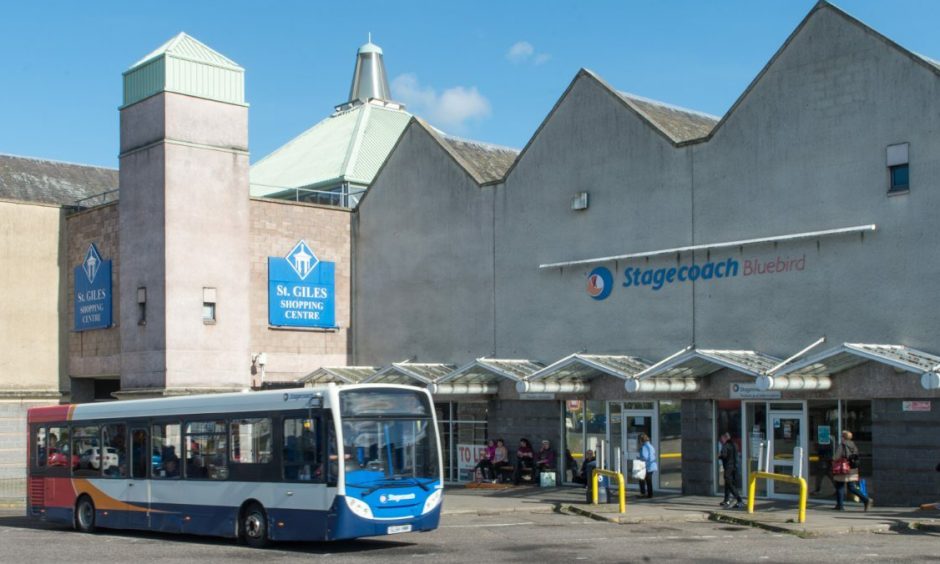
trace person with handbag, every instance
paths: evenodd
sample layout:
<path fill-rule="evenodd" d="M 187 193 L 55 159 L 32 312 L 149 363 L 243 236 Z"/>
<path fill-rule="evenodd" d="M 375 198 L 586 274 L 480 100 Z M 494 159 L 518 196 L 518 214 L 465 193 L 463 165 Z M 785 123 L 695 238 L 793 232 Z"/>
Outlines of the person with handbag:
<path fill-rule="evenodd" d="M 639 481 L 640 495 L 649 498 L 653 498 L 653 475 L 658 469 L 655 449 L 651 443 L 648 434 L 642 433 L 638 436 L 639 452 L 637 460 L 643 461 L 645 469 L 644 476 L 637 481 Z"/>
<path fill-rule="evenodd" d="M 832 469 L 833 478 L 836 490 L 836 505 L 834 509 L 838 511 L 844 511 L 845 492 L 847 488 L 850 493 L 858 497 L 864 505 L 864 511 L 868 511 L 873 504 L 873 499 L 867 496 L 859 487 L 859 472 L 860 458 L 858 448 L 852 440 L 853 434 L 845 429 L 842 433 L 842 441 L 833 456 Z"/>
<path fill-rule="evenodd" d="M 738 458 L 737 448 L 729 433 L 725 432 L 720 438 L 721 446 L 719 457 L 723 467 L 724 489 L 724 500 L 719 504 L 723 507 L 732 507 L 736 509 L 744 508 L 744 504 L 738 488 L 739 483 Z M 733 495 L 735 501 L 733 505 L 731 499 Z"/>

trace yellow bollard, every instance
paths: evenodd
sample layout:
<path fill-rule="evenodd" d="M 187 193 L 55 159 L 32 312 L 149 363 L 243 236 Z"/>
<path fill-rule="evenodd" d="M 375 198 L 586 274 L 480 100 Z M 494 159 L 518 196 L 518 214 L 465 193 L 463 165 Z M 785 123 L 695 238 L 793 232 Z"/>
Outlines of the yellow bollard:
<path fill-rule="evenodd" d="M 800 489 L 799 499 L 798 518 L 798 523 L 805 523 L 806 517 L 806 508 L 808 493 L 808 487 L 805 479 L 787 475 L 764 472 L 754 472 L 749 476 L 748 495 L 748 513 L 754 513 L 754 504 L 756 492 L 756 483 L 759 478 L 776 481 L 798 484 Z"/>
<path fill-rule="evenodd" d="M 617 479 L 618 485 L 619 509 L 619 513 L 625 513 L 626 506 L 625 483 L 623 475 L 620 473 L 602 469 L 597 469 L 595 468 L 592 474 L 592 504 L 597 505 L 598 503 L 598 490 L 597 479 L 598 475 L 603 475 Z"/>

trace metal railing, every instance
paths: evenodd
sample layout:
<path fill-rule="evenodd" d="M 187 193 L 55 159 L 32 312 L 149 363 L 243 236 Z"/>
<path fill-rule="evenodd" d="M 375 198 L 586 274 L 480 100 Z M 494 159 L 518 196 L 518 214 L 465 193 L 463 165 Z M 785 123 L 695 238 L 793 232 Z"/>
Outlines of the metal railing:
<path fill-rule="evenodd" d="M 114 189 L 76 200 L 72 206 L 78 210 L 82 210 L 114 202 L 119 199 L 119 189 Z"/>
<path fill-rule="evenodd" d="M 618 483 L 619 499 L 619 513 L 625 513 L 626 507 L 625 482 L 622 473 L 596 468 L 592 472 L 591 482 L 592 480 L 592 505 L 598 505 L 598 477 L 602 475 L 616 479 Z"/>
<path fill-rule="evenodd" d="M 805 523 L 806 517 L 807 489 L 808 491 L 806 480 L 801 477 L 759 471 L 751 474 L 749 478 L 748 493 L 748 513 L 753 515 L 756 491 L 756 484 L 758 479 L 763 479 L 798 484 L 800 488 L 798 515 L 798 523 Z"/>

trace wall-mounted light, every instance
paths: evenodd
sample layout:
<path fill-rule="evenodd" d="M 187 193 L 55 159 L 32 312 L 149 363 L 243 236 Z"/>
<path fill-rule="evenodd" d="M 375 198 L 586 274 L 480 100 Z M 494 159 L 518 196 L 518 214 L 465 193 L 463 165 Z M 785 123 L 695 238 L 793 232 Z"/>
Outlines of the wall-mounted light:
<path fill-rule="evenodd" d="M 589 196 L 588 192 L 584 191 L 576 193 L 572 201 L 571 206 L 571 210 L 584 210 L 588 208 L 589 204 Z"/>

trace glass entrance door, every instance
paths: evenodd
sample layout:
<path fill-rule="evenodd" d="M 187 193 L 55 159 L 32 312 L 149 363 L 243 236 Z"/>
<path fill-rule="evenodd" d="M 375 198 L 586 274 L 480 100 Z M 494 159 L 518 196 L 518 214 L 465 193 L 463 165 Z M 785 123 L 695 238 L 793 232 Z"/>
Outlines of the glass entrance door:
<path fill-rule="evenodd" d="M 632 462 L 639 456 L 639 436 L 644 433 L 649 437 L 653 445 L 659 445 L 658 430 L 658 422 L 656 416 L 655 409 L 628 409 L 629 404 L 625 404 L 622 414 L 622 443 L 621 450 L 623 458 L 622 470 L 632 487 L 638 487 L 635 480 L 630 477 L 632 470 Z M 653 473 L 653 484 L 654 490 L 659 488 L 659 473 Z"/>
<path fill-rule="evenodd" d="M 767 425 L 769 441 L 771 472 L 789 475 L 797 474 L 801 466 L 803 478 L 809 478 L 806 425 L 806 416 L 803 406 L 769 404 Z M 799 495 L 799 487 L 795 484 L 780 482 L 770 482 L 768 486 L 768 495 Z M 802 448 L 802 458 L 795 458 L 795 448 Z"/>

